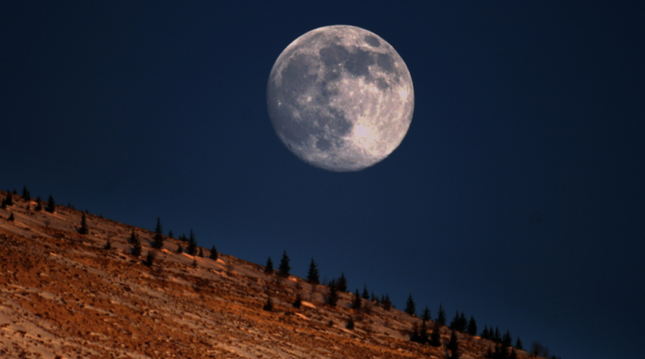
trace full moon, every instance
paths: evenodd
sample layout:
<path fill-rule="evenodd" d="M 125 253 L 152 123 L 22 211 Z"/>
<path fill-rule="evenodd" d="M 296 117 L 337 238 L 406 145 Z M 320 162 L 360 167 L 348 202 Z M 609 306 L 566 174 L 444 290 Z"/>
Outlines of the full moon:
<path fill-rule="evenodd" d="M 358 171 L 374 165 L 385 158 L 397 148 L 405 136 L 411 123 L 414 105 L 414 96 L 412 80 L 407 66 L 392 46 L 376 34 L 358 27 L 342 25 L 334 25 L 311 30 L 293 41 L 278 57 L 270 73 L 267 88 L 268 112 L 276 133 L 287 148 L 303 161 L 322 169 L 339 172 Z"/>

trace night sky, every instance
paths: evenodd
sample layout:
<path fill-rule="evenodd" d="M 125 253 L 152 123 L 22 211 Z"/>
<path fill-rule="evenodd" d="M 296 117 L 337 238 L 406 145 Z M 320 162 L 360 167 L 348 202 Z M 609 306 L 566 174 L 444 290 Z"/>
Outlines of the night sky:
<path fill-rule="evenodd" d="M 643 63 L 644 3 L 537 1 L 503 2 L 265 2 L 222 5 L 214 1 L 111 2 L 107 4 L 15 1 L 0 11 L 0 188 L 21 190 L 25 186 L 36 195 L 126 223 L 153 230 L 159 216 L 165 229 L 178 235 L 194 229 L 199 245 L 263 265 L 270 255 L 276 265 L 286 249 L 295 275 L 305 276 L 312 256 L 319 265 L 321 276 L 332 280 L 344 272 L 351 290 L 365 286 L 379 296 L 387 292 L 400 309 L 411 292 L 420 313 L 427 304 L 434 317 L 441 302 L 451 320 L 457 310 L 474 316 L 481 331 L 486 324 L 520 337 L 526 347 L 538 340 L 561 358 L 641 358 L 645 324 L 645 174 Z M 304 164 L 284 147 L 271 126 L 266 107 L 266 85 L 273 62 L 287 45 L 310 29 L 334 24 L 354 25 L 377 33 L 397 50 L 409 68 L 415 86 L 415 111 L 409 131 L 399 148 L 381 163 L 360 172 L 332 173 Z"/>

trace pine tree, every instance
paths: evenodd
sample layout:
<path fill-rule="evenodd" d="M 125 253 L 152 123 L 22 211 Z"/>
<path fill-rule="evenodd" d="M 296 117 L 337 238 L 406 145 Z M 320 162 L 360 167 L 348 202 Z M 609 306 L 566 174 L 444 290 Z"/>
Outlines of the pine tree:
<path fill-rule="evenodd" d="M 366 284 L 364 284 L 364 288 L 362 294 L 362 298 L 366 300 L 369 300 L 369 292 L 367 288 Z"/>
<path fill-rule="evenodd" d="M 213 245 L 210 251 L 210 253 L 209 258 L 216 261 L 218 259 L 219 255 L 219 254 L 215 246 L 216 245 Z"/>
<path fill-rule="evenodd" d="M 416 309 L 414 301 L 411 292 L 406 302 L 405 313 L 409 314 L 414 316 L 416 312 Z"/>
<path fill-rule="evenodd" d="M 505 348 L 512 346 L 512 338 L 509 330 L 507 330 L 507 332 L 503 335 L 502 339 L 502 343 Z"/>
<path fill-rule="evenodd" d="M 416 322 L 413 322 L 413 325 L 411 330 L 410 331 L 410 341 L 415 342 L 420 342 L 419 337 L 420 339 L 418 326 Z"/>
<path fill-rule="evenodd" d="M 154 251 L 148 251 L 145 263 L 148 267 L 152 267 L 153 264 L 156 258 L 156 255 Z"/>
<path fill-rule="evenodd" d="M 308 273 L 307 280 L 309 284 L 315 285 L 319 284 L 319 274 L 317 266 L 317 265 L 312 257 Z"/>
<path fill-rule="evenodd" d="M 498 327 L 496 327 L 494 333 L 494 335 L 493 340 L 497 342 L 501 342 L 501 335 L 499 330 Z"/>
<path fill-rule="evenodd" d="M 450 324 L 449 328 L 454 331 L 457 330 L 458 330 L 459 322 L 459 311 L 457 311 L 454 318 L 453 319 Z"/>
<path fill-rule="evenodd" d="M 15 219 L 13 212 L 10 212 L 10 214 L 8 218 L 8 222 L 9 221 L 13 222 Z"/>
<path fill-rule="evenodd" d="M 490 339 L 489 329 L 488 328 L 486 324 L 484 327 L 484 328 L 479 336 L 483 339 Z"/>
<path fill-rule="evenodd" d="M 40 197 L 37 197 L 36 202 L 37 203 L 35 209 L 37 211 L 41 211 L 43 210 L 42 201 Z"/>
<path fill-rule="evenodd" d="M 436 347 L 442 346 L 441 345 L 441 338 L 440 334 L 441 324 L 437 321 L 435 321 L 432 332 L 430 338 L 430 345 Z"/>
<path fill-rule="evenodd" d="M 361 302 L 362 300 L 360 294 L 359 296 L 359 291 L 360 290 L 356 289 L 353 300 L 352 305 L 352 309 L 359 310 L 361 307 Z"/>
<path fill-rule="evenodd" d="M 14 205 L 13 200 L 13 194 L 8 191 L 7 190 L 6 205 L 7 206 L 12 206 Z"/>
<path fill-rule="evenodd" d="M 347 281 L 343 271 L 340 277 L 337 282 L 337 290 L 340 292 L 346 292 L 347 290 Z"/>
<path fill-rule="evenodd" d="M 456 332 L 457 331 L 453 330 L 450 337 L 450 340 L 447 346 L 447 349 L 450 350 L 451 354 L 450 359 L 455 359 L 460 358 L 459 347 Z"/>
<path fill-rule="evenodd" d="M 138 257 L 141 255 L 142 249 L 141 243 L 137 235 L 136 235 L 134 231 L 133 230 L 130 240 L 133 245 L 132 254 L 133 256 Z"/>
<path fill-rule="evenodd" d="M 153 238 L 153 248 L 159 249 L 163 248 L 164 239 L 163 234 L 162 226 L 160 220 L 158 216 L 155 230 L 155 234 Z"/>
<path fill-rule="evenodd" d="M 174 235 L 172 230 L 169 230 L 167 237 L 172 238 L 174 238 Z"/>
<path fill-rule="evenodd" d="M 438 311 L 436 323 L 437 321 L 441 327 L 446 325 L 446 314 L 444 309 L 443 308 L 441 302 Z"/>
<path fill-rule="evenodd" d="M 189 255 L 194 256 L 197 254 L 197 242 L 192 228 L 191 227 L 190 234 L 188 241 L 188 246 L 186 251 Z"/>
<path fill-rule="evenodd" d="M 204 257 L 203 250 L 200 246 L 198 256 L 202 258 Z"/>
<path fill-rule="evenodd" d="M 458 323 L 458 331 L 461 332 L 466 332 L 468 324 L 468 320 L 467 320 L 463 310 L 459 316 Z"/>
<path fill-rule="evenodd" d="M 290 273 L 291 268 L 289 264 L 290 260 L 285 250 L 279 266 L 280 275 L 284 277 L 288 277 Z"/>
<path fill-rule="evenodd" d="M 391 309 L 392 305 L 392 303 L 388 294 L 385 294 L 381 300 L 381 304 L 382 304 L 384 310 L 388 311 Z"/>
<path fill-rule="evenodd" d="M 106 241 L 106 243 L 104 247 L 105 250 L 110 250 L 112 247 L 110 238 L 108 237 Z"/>
<path fill-rule="evenodd" d="M 273 274 L 274 269 L 273 268 L 273 264 L 271 259 L 269 255 L 265 267 L 264 272 L 268 274 Z"/>
<path fill-rule="evenodd" d="M 509 356 L 509 359 L 516 359 L 518 358 L 517 353 L 515 349 L 512 349 Z"/>
<path fill-rule="evenodd" d="M 332 280 L 329 284 L 329 292 L 327 300 L 327 304 L 331 306 L 336 306 L 338 300 L 337 285 L 335 280 Z"/>
<path fill-rule="evenodd" d="M 468 327 L 467 329 L 469 334 L 473 336 L 476 336 L 477 334 L 477 327 L 476 322 L 473 316 L 471 315 L 468 325 Z"/>
<path fill-rule="evenodd" d="M 84 235 L 88 234 L 89 232 L 89 230 L 87 224 L 85 213 L 82 214 L 82 215 L 80 227 L 78 230 L 78 233 Z"/>
<path fill-rule="evenodd" d="M 515 348 L 519 350 L 524 350 L 522 341 L 521 340 L 519 336 L 518 336 L 516 340 Z"/>
<path fill-rule="evenodd" d="M 23 200 L 28 201 L 32 200 L 31 199 L 30 194 L 25 185 L 23 188 L 22 196 Z"/>
<path fill-rule="evenodd" d="M 55 202 L 52 196 L 50 195 L 49 197 L 47 206 L 45 208 L 46 211 L 52 213 L 56 212 L 55 211 Z"/>
<path fill-rule="evenodd" d="M 429 309 L 428 306 L 426 306 L 423 312 L 422 316 L 422 320 L 426 321 L 430 321 L 431 319 L 431 314 Z"/>
<path fill-rule="evenodd" d="M 176 252 L 179 254 L 181 254 L 185 251 L 184 250 L 181 244 L 179 244 Z"/>
<path fill-rule="evenodd" d="M 427 330 L 428 330 L 427 325 L 427 323 L 424 319 L 419 329 L 419 333 L 420 341 L 422 344 L 428 343 L 430 341 Z"/>

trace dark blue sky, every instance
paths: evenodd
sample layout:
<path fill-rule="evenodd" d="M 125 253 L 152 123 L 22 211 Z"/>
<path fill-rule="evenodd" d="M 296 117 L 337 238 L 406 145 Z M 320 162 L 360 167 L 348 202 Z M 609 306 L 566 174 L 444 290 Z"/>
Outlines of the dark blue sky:
<path fill-rule="evenodd" d="M 263 265 L 269 255 L 276 263 L 286 248 L 296 275 L 305 276 L 312 255 L 328 280 L 345 272 L 351 289 L 365 285 L 379 295 L 388 293 L 400 309 L 411 292 L 420 310 L 428 304 L 434 316 L 441 302 L 451 319 L 457 309 L 475 317 L 480 327 L 493 325 L 520 336 L 526 346 L 539 340 L 562 358 L 641 357 L 640 338 L 645 337 L 645 231 L 643 71 L 644 5 L 592 2 L 423 2 L 279 2 L 219 5 L 215 2 L 153 1 L 116 4 L 15 2 L 0 13 L 0 187 L 20 190 L 25 184 L 33 195 L 53 196 L 58 202 L 151 230 L 157 218 L 177 235 L 193 228 L 201 245 Z M 289 152 L 273 132 L 266 109 L 266 82 L 275 59 L 290 42 L 311 29 L 336 23 L 368 28 L 389 42 L 405 60 L 414 81 L 416 104 L 411 127 L 400 147 L 381 163 L 357 173 L 331 173 L 306 165 Z"/>

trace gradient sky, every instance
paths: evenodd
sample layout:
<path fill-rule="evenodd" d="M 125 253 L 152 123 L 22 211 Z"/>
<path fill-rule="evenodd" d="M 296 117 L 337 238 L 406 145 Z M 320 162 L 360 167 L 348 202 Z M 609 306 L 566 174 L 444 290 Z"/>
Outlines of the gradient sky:
<path fill-rule="evenodd" d="M 642 355 L 641 339 L 645 336 L 645 182 L 643 33 L 644 3 L 539 1 L 499 2 L 279 2 L 220 4 L 213 1 L 161 1 L 58 4 L 14 1 L 0 12 L 0 188 L 21 190 L 25 184 L 34 196 L 54 196 L 56 202 L 152 230 L 159 216 L 165 229 L 178 235 L 194 229 L 200 245 L 264 265 L 269 255 L 276 264 L 286 249 L 295 275 L 305 276 L 312 256 L 317 261 L 322 276 L 331 279 L 345 273 L 351 289 L 367 287 L 378 295 L 388 293 L 400 309 L 411 292 L 420 311 L 428 304 L 434 317 L 441 302 L 451 319 L 457 309 L 475 317 L 481 330 L 485 324 L 521 337 L 526 347 L 538 340 L 561 358 L 635 358 Z M 415 86 L 415 112 L 409 132 L 399 148 L 384 161 L 359 173 L 332 173 L 306 165 L 285 149 L 272 129 L 266 108 L 266 83 L 275 59 L 290 42 L 311 29 L 334 24 L 354 25 L 373 31 L 391 44 L 407 63 Z"/>

